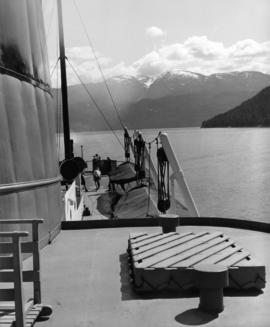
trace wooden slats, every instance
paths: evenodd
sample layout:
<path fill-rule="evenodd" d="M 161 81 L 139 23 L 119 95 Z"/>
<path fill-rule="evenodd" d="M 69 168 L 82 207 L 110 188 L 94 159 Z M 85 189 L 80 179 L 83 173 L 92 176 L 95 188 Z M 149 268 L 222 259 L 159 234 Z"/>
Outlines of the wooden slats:
<path fill-rule="evenodd" d="M 179 237 L 172 241 L 166 243 L 157 247 L 147 249 L 147 251 L 141 251 L 143 252 L 138 251 L 134 256 L 133 254 L 133 259 L 135 262 L 141 260 L 146 259 L 146 258 L 157 254 L 170 249 L 174 248 L 179 245 L 183 244 L 195 238 L 193 233 L 187 233 L 185 234 L 179 234 Z M 206 233 L 201 233 L 200 235 L 196 234 L 196 237 L 200 237 Z"/>
<path fill-rule="evenodd" d="M 136 249 L 140 247 L 145 246 L 152 243 L 169 237 L 177 234 L 176 232 L 172 232 L 172 233 L 161 234 L 157 234 L 154 236 L 145 238 L 144 240 L 139 241 L 134 244 L 132 244 L 132 249 Z"/>
<path fill-rule="evenodd" d="M 0 232 L 0 238 L 5 237 L 5 238 L 8 237 L 25 237 L 29 235 L 29 233 L 25 231 L 16 231 L 12 232 Z"/>
<path fill-rule="evenodd" d="M 161 232 L 157 233 L 154 233 L 150 234 L 142 233 L 141 235 L 135 234 L 135 238 L 133 233 L 132 235 L 131 233 L 132 237 L 130 240 L 131 245 L 132 245 L 139 242 L 143 241 L 147 239 L 152 238 L 159 235 L 163 235 L 162 234 Z"/>
<path fill-rule="evenodd" d="M 146 291 L 175 288 L 176 289 L 186 289 L 194 286 L 193 274 L 192 273 L 194 265 L 199 264 L 219 264 L 227 266 L 229 269 L 230 278 L 229 287 L 240 289 L 246 289 L 252 287 L 259 289 L 265 288 L 265 267 L 250 257 L 249 252 L 245 250 L 228 237 L 219 232 L 213 233 L 204 232 L 200 233 L 184 233 L 180 234 L 176 233 L 142 235 L 143 239 L 140 239 L 140 235 L 136 236 L 134 244 L 129 243 L 132 274 L 135 288 L 139 291 Z"/>
<path fill-rule="evenodd" d="M 0 257 L 0 269 L 12 269 L 13 267 L 13 256 L 9 256 L 5 257 Z"/>
<path fill-rule="evenodd" d="M 38 225 L 43 222 L 43 220 L 37 219 L 29 220 L 10 220 L 0 221 L 0 223 L 7 224 L 32 224 L 31 242 L 22 242 L 21 238 L 28 235 L 30 233 L 24 231 L 4 232 L 0 232 L 0 239 L 2 238 L 0 245 L 0 253 L 3 255 L 0 258 L 0 283 L 14 283 L 14 289 L 0 289 L 0 301 L 15 301 L 15 314 L 2 317 L 2 313 L 0 316 L 0 327 L 4 323 L 8 323 L 5 319 L 11 319 L 11 326 L 15 318 L 17 327 L 21 327 L 32 326 L 40 310 L 32 310 L 33 303 L 29 304 L 30 311 L 28 315 L 24 305 L 24 297 L 23 282 L 33 282 L 33 293 L 34 303 L 41 303 L 40 284 L 40 272 L 39 249 L 39 244 Z M 23 271 L 22 257 L 22 253 L 32 253 L 33 265 L 33 270 L 27 271 Z M 11 239 L 8 243 L 5 239 Z"/>
<path fill-rule="evenodd" d="M 15 297 L 15 293 L 14 289 L 1 289 L 0 296 L 0 301 L 14 301 Z"/>
<path fill-rule="evenodd" d="M 145 260 L 143 260 L 141 264 L 139 262 L 138 266 L 143 267 L 164 267 L 172 265 L 181 260 L 182 256 L 184 252 L 192 250 L 192 249 L 202 245 L 216 238 L 221 236 L 222 235 L 221 231 L 216 233 L 210 234 L 204 234 L 196 239 L 195 235 L 194 238 L 188 242 L 167 251 L 159 254 L 154 257 L 148 258 Z M 197 250 L 196 248 L 195 251 Z"/>
<path fill-rule="evenodd" d="M 41 219 L 35 218 L 37 219 L 2 219 L 0 220 L 0 224 L 20 224 L 18 225 L 23 224 L 38 224 L 43 223 L 43 221 L 45 220 Z"/>
<path fill-rule="evenodd" d="M 193 237 L 195 236 L 190 233 L 185 233 L 187 234 L 173 234 L 165 238 L 164 238 L 157 240 L 154 241 L 144 246 L 142 246 L 138 248 L 132 249 L 134 256 L 140 254 L 142 254 L 147 251 L 153 249 L 160 248 L 160 251 L 163 245 L 167 245 L 172 243 L 174 241 L 181 239 L 181 240 L 187 236 L 191 234 L 191 238 L 195 238 Z M 182 241 L 182 243 L 184 242 L 186 241 Z"/>
<path fill-rule="evenodd" d="M 32 327 L 34 324 L 42 309 L 42 305 L 33 305 L 33 302 L 31 301 L 29 302 L 27 302 L 25 308 L 25 312 L 27 312 L 25 320 L 25 326 L 28 327 Z M 13 310 L 12 312 L 8 312 L 4 315 L 0 315 L 0 326 L 3 327 L 14 327 L 15 321 L 15 313 Z"/>
<path fill-rule="evenodd" d="M 186 246 L 185 250 L 169 258 L 157 263 L 158 264 L 151 265 L 156 268 L 166 267 L 173 267 L 178 263 L 179 263 L 184 260 L 191 258 L 198 253 L 200 253 L 205 250 L 211 248 L 220 243 L 224 241 L 219 236 L 215 237 L 209 238 L 208 239 L 203 241 L 199 243 L 198 241 L 190 247 L 188 249 Z M 185 265 L 182 267 L 186 267 Z M 181 263 L 180 266 L 182 266 Z"/>
<path fill-rule="evenodd" d="M 171 266 L 174 267 L 191 267 L 199 263 L 203 264 L 208 263 L 208 259 L 211 259 L 216 253 L 218 254 L 223 253 L 224 249 L 226 249 L 231 250 L 234 243 L 233 241 L 229 241 L 229 238 L 226 238 L 223 240 L 216 241 L 212 243 L 210 249 L 209 247 L 205 248 L 202 248 L 195 253 L 195 254 L 184 260 L 182 260 L 174 265 Z"/>
<path fill-rule="evenodd" d="M 207 258 L 201 263 L 206 264 L 215 264 L 221 260 L 225 259 L 229 257 L 235 253 L 236 252 L 242 249 L 242 247 L 238 246 L 232 246 L 225 249 L 224 250 L 217 253 L 215 253 L 210 257 Z"/>
<path fill-rule="evenodd" d="M 9 242 L 1 242 L 0 249 L 0 254 L 11 253 L 13 253 L 13 243 Z M 32 253 L 34 248 L 34 243 L 32 242 L 21 242 L 21 249 L 22 253 Z"/>
<path fill-rule="evenodd" d="M 216 262 L 222 265 L 228 266 L 232 266 L 236 264 L 242 260 L 249 257 L 250 255 L 250 253 L 244 250 L 243 250 L 235 253 L 231 256 L 223 260 Z"/>
<path fill-rule="evenodd" d="M 144 236 L 148 236 L 148 234 L 146 233 L 130 233 L 130 237 L 129 238 L 130 244 L 132 244 L 138 240 L 139 239 L 143 237 Z"/>
<path fill-rule="evenodd" d="M 13 282 L 15 277 L 14 276 L 14 271 L 0 271 L 0 282 L 2 283 L 9 282 Z M 38 274 L 35 272 L 31 270 L 32 271 L 23 271 L 22 273 L 23 277 L 23 281 L 26 282 L 30 282 L 37 281 L 38 279 Z"/>

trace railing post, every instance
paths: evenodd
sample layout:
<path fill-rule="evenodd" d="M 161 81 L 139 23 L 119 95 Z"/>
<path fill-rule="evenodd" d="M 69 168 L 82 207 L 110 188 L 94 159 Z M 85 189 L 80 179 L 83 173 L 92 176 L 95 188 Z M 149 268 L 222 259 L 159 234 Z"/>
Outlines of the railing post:
<path fill-rule="evenodd" d="M 37 221 L 33 221 L 32 226 L 32 230 L 33 250 L 33 260 L 34 280 L 33 285 L 34 285 L 33 289 L 34 295 L 34 304 L 40 304 L 41 302 L 41 292 L 40 271 L 40 264 L 39 243 L 39 230 L 38 232 L 39 222 Z"/>
<path fill-rule="evenodd" d="M 166 133 L 160 133 L 160 138 L 161 142 L 166 154 L 173 172 L 173 176 L 176 180 L 180 188 L 183 192 L 183 196 L 190 213 L 193 217 L 199 217 L 199 213 L 197 209 L 194 201 L 192 197 L 191 193 L 185 180 L 185 178 L 182 170 L 169 141 L 168 136 Z"/>
<path fill-rule="evenodd" d="M 16 327 L 25 327 L 25 322 L 24 301 L 24 297 L 22 283 L 23 283 L 22 270 L 21 246 L 20 237 L 20 236 L 15 234 L 12 237 L 13 250 L 13 254 L 14 280 L 15 304 L 15 306 Z"/>

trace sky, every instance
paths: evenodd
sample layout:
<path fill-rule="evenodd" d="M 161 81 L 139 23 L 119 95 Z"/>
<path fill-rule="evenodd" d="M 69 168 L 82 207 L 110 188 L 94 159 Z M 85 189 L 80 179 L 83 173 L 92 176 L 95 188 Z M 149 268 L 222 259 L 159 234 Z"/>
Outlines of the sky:
<path fill-rule="evenodd" d="M 66 54 L 77 73 L 83 82 L 100 81 L 101 77 L 95 57 L 97 58 L 103 73 L 107 78 L 120 75 L 145 76 L 155 77 L 168 71 L 183 70 L 209 75 L 215 73 L 250 70 L 260 71 L 264 73 L 270 73 L 270 0 L 265 0 L 62 0 Z M 57 11 L 56 0 L 43 0 L 43 9 L 48 50 L 53 85 L 57 85 L 57 69 L 53 70 L 58 56 L 57 33 Z M 68 84 L 79 84 L 78 79 L 68 63 L 67 68 Z"/>

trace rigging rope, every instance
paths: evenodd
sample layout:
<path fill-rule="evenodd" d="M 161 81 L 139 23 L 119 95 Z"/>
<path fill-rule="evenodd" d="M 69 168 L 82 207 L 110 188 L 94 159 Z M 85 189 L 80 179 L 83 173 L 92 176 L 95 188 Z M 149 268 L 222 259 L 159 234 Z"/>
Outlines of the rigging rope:
<path fill-rule="evenodd" d="M 147 217 L 151 216 L 149 214 L 150 205 L 151 189 L 151 171 L 150 166 L 149 164 L 148 171 L 149 169 L 148 176 L 148 192 L 147 207 L 147 211 L 146 215 Z M 151 159 L 151 142 L 148 143 L 149 153 L 149 163 Z"/>
<path fill-rule="evenodd" d="M 161 147 L 157 149 L 158 174 L 158 210 L 163 213 L 167 213 L 166 212 L 170 207 L 170 199 L 169 178 L 169 162 L 163 147 Z M 158 143 L 157 146 L 158 148 Z"/>
<path fill-rule="evenodd" d="M 60 58 L 59 56 L 53 68 L 51 74 L 50 72 L 50 77 L 52 80 L 52 77 L 56 68 L 58 63 L 60 59 Z"/>
<path fill-rule="evenodd" d="M 137 180 L 141 180 L 145 178 L 145 169 L 144 165 L 145 159 L 145 142 L 143 139 L 141 132 L 138 131 L 134 133 L 134 151 L 135 163 L 135 167 L 137 178 Z"/>
<path fill-rule="evenodd" d="M 130 151 L 131 141 L 131 137 L 130 137 L 127 129 L 125 126 L 124 131 L 124 144 L 125 158 L 126 162 L 129 162 L 130 160 Z"/>
<path fill-rule="evenodd" d="M 81 79 L 74 67 L 71 63 L 69 59 L 67 57 L 66 59 L 67 61 L 71 67 L 73 71 L 84 88 L 90 98 L 95 106 L 102 116 L 107 125 L 110 129 L 114 135 L 121 146 L 123 149 L 124 147 L 120 139 L 112 127 L 104 114 L 101 109 L 84 83 Z"/>
<path fill-rule="evenodd" d="M 74 5 L 77 11 L 82 25 L 87 37 L 88 41 L 93 53 L 95 59 L 99 70 L 105 85 L 108 93 L 113 105 L 115 111 L 119 121 L 123 129 L 125 128 L 125 125 L 124 125 L 122 120 L 120 114 L 113 97 L 109 87 L 107 81 L 105 77 L 98 59 L 92 42 L 90 38 L 87 30 L 81 15 L 78 7 L 75 0 L 73 0 Z"/>
<path fill-rule="evenodd" d="M 55 7 L 56 1 L 53 1 L 50 13 L 49 24 L 47 25 L 48 27 L 48 29 L 47 29 L 45 37 L 46 37 L 46 41 L 47 41 L 50 29 L 51 29 L 52 21 L 53 16 Z M 45 21 L 47 21 L 46 19 Z"/>

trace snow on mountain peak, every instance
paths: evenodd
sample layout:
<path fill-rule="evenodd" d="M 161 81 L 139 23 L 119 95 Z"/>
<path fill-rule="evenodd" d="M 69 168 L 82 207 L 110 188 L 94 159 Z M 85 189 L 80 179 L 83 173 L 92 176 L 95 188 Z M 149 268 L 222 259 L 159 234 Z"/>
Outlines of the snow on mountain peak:
<path fill-rule="evenodd" d="M 117 75 L 110 78 L 111 80 L 115 81 L 120 82 L 128 80 L 134 80 L 135 78 L 134 76 L 126 74 L 122 74 L 124 75 Z"/>
<path fill-rule="evenodd" d="M 173 75 L 177 75 L 180 76 L 193 78 L 197 79 L 199 78 L 199 74 L 189 71 L 186 71 L 178 69 L 176 70 L 171 71 L 172 76 Z"/>

